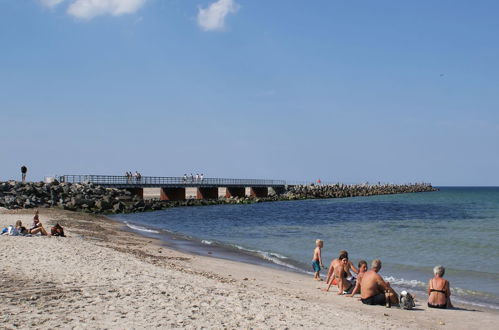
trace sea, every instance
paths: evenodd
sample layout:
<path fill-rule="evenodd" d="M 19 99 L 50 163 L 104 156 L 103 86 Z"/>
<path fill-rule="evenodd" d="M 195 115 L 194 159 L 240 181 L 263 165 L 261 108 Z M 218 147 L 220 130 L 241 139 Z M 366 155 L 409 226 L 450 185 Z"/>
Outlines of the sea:
<path fill-rule="evenodd" d="M 161 239 L 165 245 L 182 251 L 251 263 L 305 273 L 312 274 L 311 260 L 316 238 L 324 240 L 323 256 L 324 264 L 328 265 L 340 250 L 347 250 L 354 264 L 363 259 L 369 262 L 377 257 L 382 260 L 381 275 L 399 290 L 407 290 L 424 297 L 428 281 L 433 275 L 433 266 L 442 265 L 446 268 L 444 277 L 450 281 L 453 302 L 462 303 L 495 309 L 499 309 L 499 187 L 439 187 L 439 191 L 431 192 L 335 199 L 321 199 L 272 202 L 238 205 L 219 205 L 192 207 L 180 207 L 159 211 L 111 216 L 123 223 L 128 229 L 147 236 Z"/>

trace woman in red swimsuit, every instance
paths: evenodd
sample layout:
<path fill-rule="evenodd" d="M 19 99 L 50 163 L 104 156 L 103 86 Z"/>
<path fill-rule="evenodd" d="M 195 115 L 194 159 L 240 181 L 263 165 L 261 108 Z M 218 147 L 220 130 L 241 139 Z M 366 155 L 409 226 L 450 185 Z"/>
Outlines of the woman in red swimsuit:
<path fill-rule="evenodd" d="M 443 278 L 445 272 L 445 268 L 440 265 L 433 268 L 434 276 L 429 282 L 428 287 L 428 307 L 433 308 L 437 308 L 444 309 L 453 307 L 450 300 L 450 295 L 451 295 L 449 282 Z"/>

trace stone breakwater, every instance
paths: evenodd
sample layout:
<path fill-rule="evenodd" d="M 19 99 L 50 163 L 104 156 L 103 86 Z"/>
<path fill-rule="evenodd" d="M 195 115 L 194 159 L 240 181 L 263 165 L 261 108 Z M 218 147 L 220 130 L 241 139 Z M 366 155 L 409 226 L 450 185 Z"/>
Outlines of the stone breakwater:
<path fill-rule="evenodd" d="M 420 192 L 436 191 L 430 184 L 388 185 L 303 185 L 287 186 L 284 192 L 280 194 L 275 194 L 262 198 L 247 197 L 241 198 L 223 198 L 207 200 L 192 199 L 180 201 L 145 200 L 126 189 L 107 188 L 93 184 L 61 183 L 55 182 L 50 183 L 32 182 L 24 184 L 14 181 L 0 182 L 0 207 L 11 209 L 51 207 L 90 213 L 127 213 L 151 211 L 181 206 L 194 206 L 224 204 L 246 204 L 258 202 L 292 200 L 320 198 L 337 198 Z"/>

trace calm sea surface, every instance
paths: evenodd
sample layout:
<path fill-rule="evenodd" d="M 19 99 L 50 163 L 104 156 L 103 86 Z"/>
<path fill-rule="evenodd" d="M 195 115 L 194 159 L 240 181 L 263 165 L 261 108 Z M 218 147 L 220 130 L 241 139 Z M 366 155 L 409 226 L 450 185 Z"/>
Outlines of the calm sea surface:
<path fill-rule="evenodd" d="M 383 261 L 382 275 L 400 288 L 416 291 L 424 290 L 428 279 L 432 277 L 432 267 L 442 263 L 446 268 L 445 278 L 450 281 L 455 300 L 499 309 L 499 187 L 461 187 L 443 188 L 437 192 L 367 197 L 263 203 L 246 205 L 226 205 L 174 208 L 157 212 L 122 215 L 114 217 L 140 233 L 161 238 L 175 247 L 193 252 L 205 254 L 209 251 L 212 255 L 252 262 L 259 260 L 298 271 L 311 272 L 311 258 L 316 238 L 322 238 L 326 244 L 323 250 L 324 263 L 328 265 L 341 249 L 348 250 L 351 259 L 355 262 L 361 259 L 370 261 L 376 257 Z"/>

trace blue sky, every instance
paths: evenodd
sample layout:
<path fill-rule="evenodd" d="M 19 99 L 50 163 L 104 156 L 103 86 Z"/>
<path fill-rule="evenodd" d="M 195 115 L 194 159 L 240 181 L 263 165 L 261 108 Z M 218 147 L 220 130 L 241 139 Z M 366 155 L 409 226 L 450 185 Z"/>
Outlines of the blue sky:
<path fill-rule="evenodd" d="M 0 0 L 0 138 L 3 142 L 0 160 L 0 180 L 18 178 L 21 164 L 29 166 L 29 178 L 37 181 L 50 174 L 120 174 L 128 170 L 139 170 L 144 175 L 179 176 L 185 173 L 203 173 L 208 177 L 267 178 L 295 180 L 316 179 L 345 182 L 431 182 L 436 185 L 499 185 L 499 41 L 498 1 L 390 1 L 192 0 Z"/>

